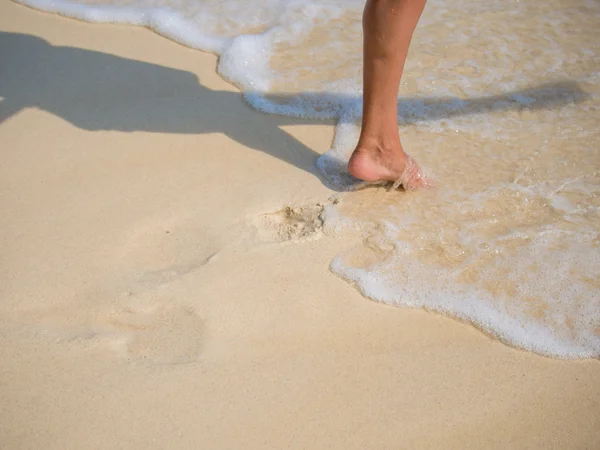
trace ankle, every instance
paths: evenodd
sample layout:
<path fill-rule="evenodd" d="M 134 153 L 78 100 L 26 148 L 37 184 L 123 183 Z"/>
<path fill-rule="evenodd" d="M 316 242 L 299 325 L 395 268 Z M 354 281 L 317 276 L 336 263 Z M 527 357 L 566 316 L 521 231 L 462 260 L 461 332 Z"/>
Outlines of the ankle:
<path fill-rule="evenodd" d="M 403 152 L 399 137 L 398 135 L 392 135 L 388 134 L 386 135 L 361 135 L 356 148 L 357 151 L 366 152 L 376 152 L 382 154 L 395 154 L 399 152 Z"/>

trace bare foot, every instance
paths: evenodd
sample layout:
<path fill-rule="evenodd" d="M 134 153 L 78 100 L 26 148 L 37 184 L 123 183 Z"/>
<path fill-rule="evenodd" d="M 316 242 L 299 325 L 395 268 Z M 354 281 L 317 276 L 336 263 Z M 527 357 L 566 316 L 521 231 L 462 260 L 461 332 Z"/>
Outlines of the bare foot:
<path fill-rule="evenodd" d="M 401 185 L 407 190 L 414 190 L 420 188 L 433 186 L 433 181 L 423 176 L 422 171 L 418 164 L 407 155 L 403 150 L 399 143 L 390 149 L 378 145 L 368 146 L 359 145 L 353 153 L 349 161 L 348 168 L 350 174 L 356 178 L 369 182 L 382 181 L 390 181 L 394 183 L 394 187 Z"/>

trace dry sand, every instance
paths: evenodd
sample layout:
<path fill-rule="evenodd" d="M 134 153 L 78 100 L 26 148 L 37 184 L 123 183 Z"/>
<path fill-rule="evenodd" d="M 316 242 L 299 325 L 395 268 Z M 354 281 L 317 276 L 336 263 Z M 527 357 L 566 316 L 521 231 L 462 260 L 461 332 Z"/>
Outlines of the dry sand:
<path fill-rule="evenodd" d="M 327 150 L 332 136 L 332 125 L 263 115 L 245 106 L 236 90 L 215 74 L 216 57 L 183 47 L 142 29 L 85 24 L 37 12 L 5 1 L 0 4 L 0 296 L 0 447 L 10 449 L 172 448 L 233 449 L 329 448 L 350 449 L 448 448 L 465 449 L 600 449 L 600 365 L 598 361 L 559 361 L 512 349 L 467 325 L 422 311 L 391 308 L 367 300 L 327 270 L 331 257 L 347 246 L 349 237 L 324 235 L 310 222 L 304 230 L 309 239 L 296 241 L 285 212 L 268 216 L 290 205 L 303 208 L 298 215 L 310 217 L 332 194 L 314 174 L 315 153 Z"/>

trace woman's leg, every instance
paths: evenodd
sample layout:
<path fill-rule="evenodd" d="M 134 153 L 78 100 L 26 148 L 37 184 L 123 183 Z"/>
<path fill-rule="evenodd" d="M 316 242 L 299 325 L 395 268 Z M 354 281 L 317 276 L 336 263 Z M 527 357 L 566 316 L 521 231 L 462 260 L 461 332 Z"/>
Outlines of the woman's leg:
<path fill-rule="evenodd" d="M 397 99 L 400 81 L 413 32 L 424 8 L 426 0 L 368 0 L 365 7 L 363 19 L 364 39 L 364 89 L 362 130 L 358 144 L 350 159 L 348 168 L 350 173 L 357 178 L 367 181 L 385 180 L 394 181 L 401 179 L 405 189 L 414 189 L 429 184 L 422 176 L 419 168 L 403 150 L 398 132 L 397 111 Z"/>

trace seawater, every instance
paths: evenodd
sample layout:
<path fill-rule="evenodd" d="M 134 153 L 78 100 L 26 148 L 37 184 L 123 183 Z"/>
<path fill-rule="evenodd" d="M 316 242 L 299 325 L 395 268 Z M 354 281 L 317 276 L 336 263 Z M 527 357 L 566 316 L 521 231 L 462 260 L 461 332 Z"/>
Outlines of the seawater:
<path fill-rule="evenodd" d="M 380 188 L 367 188 L 345 195 L 325 212 L 328 228 L 359 227 L 365 235 L 364 243 L 335 258 L 330 268 L 372 299 L 394 305 L 424 308 L 460 318 L 512 345 L 546 355 L 568 358 L 600 357 L 600 25 L 600 2 L 593 0 L 430 0 L 415 34 L 401 86 L 398 113 L 400 130 L 405 149 L 437 178 L 437 188 L 413 193 L 389 192 Z M 327 182 L 344 190 L 353 184 L 344 167 L 357 140 L 361 114 L 362 0 L 264 0 L 257 2 L 239 0 L 17 0 L 32 7 L 88 21 L 146 26 L 185 45 L 220 55 L 218 73 L 241 88 L 247 101 L 261 112 L 337 120 L 334 143 L 317 163 Z"/>

